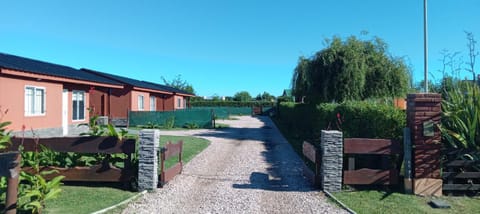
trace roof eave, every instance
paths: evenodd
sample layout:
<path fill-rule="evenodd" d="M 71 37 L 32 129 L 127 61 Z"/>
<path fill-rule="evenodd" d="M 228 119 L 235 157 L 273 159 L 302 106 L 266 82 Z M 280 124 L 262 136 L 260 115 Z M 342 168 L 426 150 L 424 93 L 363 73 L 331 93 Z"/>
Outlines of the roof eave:
<path fill-rule="evenodd" d="M 31 73 L 33 72 L 15 70 L 7 68 L 1 67 L 0 69 L 0 73 L 16 76 L 31 78 L 39 80 L 47 80 L 61 82 L 87 85 L 105 87 L 110 88 L 114 88 L 123 89 L 123 85 L 112 84 L 83 80 L 54 76 L 41 74 Z"/>

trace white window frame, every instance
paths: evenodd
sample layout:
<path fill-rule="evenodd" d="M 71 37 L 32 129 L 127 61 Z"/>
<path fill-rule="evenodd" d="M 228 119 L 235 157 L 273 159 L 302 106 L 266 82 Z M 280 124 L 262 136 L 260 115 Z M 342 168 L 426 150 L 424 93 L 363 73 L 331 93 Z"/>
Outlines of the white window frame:
<path fill-rule="evenodd" d="M 156 97 L 152 95 L 150 97 L 150 111 L 156 111 Z"/>
<path fill-rule="evenodd" d="M 46 88 L 37 86 L 26 85 L 24 89 L 24 115 L 27 116 L 42 116 L 46 115 Z M 35 109 L 38 104 L 35 103 L 38 101 L 35 97 L 37 93 L 37 90 L 41 90 L 43 91 L 43 95 L 39 109 Z M 27 90 L 29 89 L 33 89 L 33 92 L 31 100 L 30 99 L 31 104 L 31 108 L 27 110 Z"/>
<path fill-rule="evenodd" d="M 182 98 L 177 98 L 177 108 L 182 108 Z"/>
<path fill-rule="evenodd" d="M 86 115 L 86 107 L 85 109 L 86 103 L 86 92 L 81 90 L 73 90 L 72 92 L 72 121 L 85 121 Z M 76 107 L 78 108 L 77 111 L 77 119 L 74 119 L 74 110 L 73 110 L 75 107 L 73 104 L 75 100 L 74 101 L 75 95 L 76 94 L 82 94 L 83 98 L 83 107 L 84 108 L 80 109 L 79 101 L 77 99 L 77 105 Z M 80 113 L 81 109 L 83 112 L 83 118 L 80 118 Z"/>
<path fill-rule="evenodd" d="M 144 96 L 142 95 L 138 95 L 137 100 L 138 110 L 139 110 L 143 111 L 145 106 L 144 105 Z"/>

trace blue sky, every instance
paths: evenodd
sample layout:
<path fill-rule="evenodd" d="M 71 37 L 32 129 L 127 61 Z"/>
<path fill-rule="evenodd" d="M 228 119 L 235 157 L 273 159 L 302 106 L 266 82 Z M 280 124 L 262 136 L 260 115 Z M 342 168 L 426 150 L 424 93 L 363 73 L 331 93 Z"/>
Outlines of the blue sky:
<path fill-rule="evenodd" d="M 216 94 L 222 96 L 231 96 L 236 92 L 245 90 L 254 96 L 265 91 L 278 96 L 288 86 L 299 55 L 310 56 L 325 47 L 324 39 L 334 36 L 346 37 L 352 35 L 368 39 L 376 35 L 388 43 L 390 52 L 393 56 L 404 57 L 412 67 L 415 81 L 423 80 L 423 0 L 388 1 L 384 0 L 297 0 L 293 1 L 273 0 L 185 0 L 128 1 L 124 0 L 84 1 L 25 1 L 19 0 L 0 3 L 2 10 L 0 14 L 0 52 L 12 54 L 80 68 L 84 67 L 143 80 L 162 82 L 161 77 L 171 79 L 178 75 L 193 85 L 198 95 L 209 96 Z M 464 30 L 473 32 L 477 40 L 480 41 L 480 0 L 438 0 L 429 2 L 429 69 L 436 79 L 440 77 L 436 71 L 440 69 L 441 50 L 460 51 L 464 61 L 467 61 L 467 50 Z M 480 57 L 477 57 L 476 73 L 480 73 Z M 361 35 L 361 31 L 368 31 L 368 36 Z M 480 51 L 480 42 L 476 46 Z"/>

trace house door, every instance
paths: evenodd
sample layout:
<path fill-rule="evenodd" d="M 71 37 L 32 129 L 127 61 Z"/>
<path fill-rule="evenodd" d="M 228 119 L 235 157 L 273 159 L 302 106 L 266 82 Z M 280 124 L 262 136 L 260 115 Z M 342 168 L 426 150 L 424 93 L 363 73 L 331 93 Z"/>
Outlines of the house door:
<path fill-rule="evenodd" d="M 62 95 L 62 124 L 63 134 L 64 136 L 68 135 L 68 90 L 66 89 L 64 89 Z"/>

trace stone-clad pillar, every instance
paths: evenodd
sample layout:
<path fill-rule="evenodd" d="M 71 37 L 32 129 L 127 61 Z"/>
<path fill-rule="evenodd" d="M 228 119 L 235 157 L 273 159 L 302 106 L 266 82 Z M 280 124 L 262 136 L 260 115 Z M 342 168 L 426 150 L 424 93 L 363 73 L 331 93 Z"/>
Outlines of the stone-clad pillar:
<path fill-rule="evenodd" d="M 148 129 L 140 130 L 139 137 L 139 154 L 138 186 L 140 191 L 147 190 L 156 190 L 158 183 L 158 154 L 160 134 L 159 130 Z"/>
<path fill-rule="evenodd" d="M 413 148 L 412 156 L 413 168 L 413 190 L 414 194 L 428 196 L 434 195 L 439 197 L 442 193 L 442 180 L 440 176 L 441 141 L 441 134 L 439 129 L 437 126 L 441 121 L 441 103 L 442 99 L 440 94 L 409 94 L 407 97 L 407 125 L 411 131 L 411 140 Z"/>
<path fill-rule="evenodd" d="M 321 181 L 322 189 L 331 192 L 337 192 L 341 191 L 342 187 L 343 148 L 343 137 L 342 132 L 338 131 L 328 131 L 322 130 L 321 135 L 321 155 L 322 159 L 321 172 Z"/>

